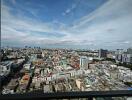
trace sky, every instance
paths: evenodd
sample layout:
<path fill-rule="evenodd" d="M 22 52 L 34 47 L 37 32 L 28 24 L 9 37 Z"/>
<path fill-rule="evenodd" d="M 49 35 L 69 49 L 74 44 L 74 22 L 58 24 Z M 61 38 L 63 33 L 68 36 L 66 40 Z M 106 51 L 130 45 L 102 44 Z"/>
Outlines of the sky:
<path fill-rule="evenodd" d="M 1 46 L 8 46 L 19 47 L 32 46 L 30 47 L 37 46 L 51 48 L 71 48 L 88 49 L 92 48 L 93 49 L 101 48 L 108 49 L 114 49 L 121 48 L 125 49 L 131 47 L 132 47 L 132 0 L 1 0 Z"/>

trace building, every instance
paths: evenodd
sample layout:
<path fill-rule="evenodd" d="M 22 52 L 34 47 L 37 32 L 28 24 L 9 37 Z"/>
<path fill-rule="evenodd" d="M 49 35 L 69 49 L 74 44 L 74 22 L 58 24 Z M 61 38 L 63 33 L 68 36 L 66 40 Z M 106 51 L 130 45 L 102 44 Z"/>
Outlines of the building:
<path fill-rule="evenodd" d="M 24 64 L 23 66 L 25 70 L 30 70 L 31 64 Z"/>
<path fill-rule="evenodd" d="M 108 51 L 107 54 L 107 58 L 115 59 L 116 58 L 115 51 Z"/>
<path fill-rule="evenodd" d="M 127 51 L 128 54 L 132 54 L 132 48 L 128 48 Z"/>
<path fill-rule="evenodd" d="M 30 75 L 28 74 L 29 73 L 25 74 L 19 82 L 19 86 L 17 91 L 20 92 L 26 92 L 27 87 L 30 79 Z"/>
<path fill-rule="evenodd" d="M 123 49 L 117 49 L 115 53 L 118 54 L 116 55 L 123 54 L 124 53 Z"/>
<path fill-rule="evenodd" d="M 18 79 L 12 79 L 6 87 L 5 86 L 2 92 L 5 94 L 12 93 L 14 93 L 18 85 Z"/>
<path fill-rule="evenodd" d="M 107 50 L 100 49 L 99 52 L 99 58 L 106 58 L 107 56 Z"/>
<path fill-rule="evenodd" d="M 88 67 L 88 58 L 85 56 L 81 56 L 80 59 L 80 69 L 87 69 Z"/>
<path fill-rule="evenodd" d="M 4 62 L 1 62 L 0 67 L 0 76 L 3 77 L 9 75 L 10 71 L 11 73 L 11 68 L 12 62 L 8 61 Z"/>
<path fill-rule="evenodd" d="M 115 53 L 116 57 L 116 60 L 121 62 L 122 60 L 122 55 L 124 51 L 122 50 L 124 49 L 117 49 Z"/>
<path fill-rule="evenodd" d="M 132 63 L 132 54 L 124 54 L 126 53 L 122 54 L 122 62 L 131 63 Z"/>
<path fill-rule="evenodd" d="M 126 50 L 128 51 L 126 52 L 124 52 L 123 49 L 117 49 L 116 54 L 116 60 L 123 63 L 132 63 L 132 49 L 130 48 Z"/>

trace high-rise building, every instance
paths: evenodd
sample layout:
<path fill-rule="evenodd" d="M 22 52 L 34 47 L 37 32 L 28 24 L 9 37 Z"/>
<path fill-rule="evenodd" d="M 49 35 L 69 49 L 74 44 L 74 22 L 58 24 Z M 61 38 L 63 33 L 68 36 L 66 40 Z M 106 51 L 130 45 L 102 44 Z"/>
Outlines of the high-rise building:
<path fill-rule="evenodd" d="M 124 53 L 123 49 L 117 49 L 115 53 L 116 55 L 116 60 L 120 61 L 121 62 L 123 58 L 122 55 Z"/>
<path fill-rule="evenodd" d="M 100 49 L 99 52 L 99 58 L 106 58 L 107 56 L 107 50 Z"/>
<path fill-rule="evenodd" d="M 87 57 L 85 56 L 81 56 L 80 59 L 80 67 L 81 69 L 89 67 L 88 66 Z"/>
<path fill-rule="evenodd" d="M 132 54 L 132 48 L 128 48 L 127 51 L 128 54 Z"/>

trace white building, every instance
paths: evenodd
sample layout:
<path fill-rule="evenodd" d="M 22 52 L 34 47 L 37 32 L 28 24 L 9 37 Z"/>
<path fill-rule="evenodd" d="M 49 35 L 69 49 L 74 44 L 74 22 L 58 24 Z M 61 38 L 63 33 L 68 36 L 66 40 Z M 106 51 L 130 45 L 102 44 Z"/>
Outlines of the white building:
<path fill-rule="evenodd" d="M 30 64 L 24 64 L 23 66 L 26 70 L 30 70 Z"/>
<path fill-rule="evenodd" d="M 81 58 L 80 56 L 80 67 L 81 69 L 88 68 L 88 61 L 86 56 L 82 56 Z"/>
<path fill-rule="evenodd" d="M 80 68 L 83 69 L 88 69 L 88 65 L 91 61 L 92 63 L 93 58 L 91 57 L 81 56 L 80 59 Z"/>
<path fill-rule="evenodd" d="M 122 54 L 122 62 L 131 63 L 132 63 L 132 54 Z"/>
<path fill-rule="evenodd" d="M 11 66 L 12 62 L 3 62 L 5 63 L 1 63 L 0 68 L 0 76 L 6 76 L 10 73 L 11 69 Z"/>

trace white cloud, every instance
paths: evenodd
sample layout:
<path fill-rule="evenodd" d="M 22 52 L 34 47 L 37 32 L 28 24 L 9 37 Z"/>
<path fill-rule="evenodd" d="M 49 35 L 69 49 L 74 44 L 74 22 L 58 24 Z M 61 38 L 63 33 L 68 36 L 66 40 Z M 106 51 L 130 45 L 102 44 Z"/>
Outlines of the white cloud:
<path fill-rule="evenodd" d="M 121 0 L 109 0 L 109 1 L 105 3 L 105 4 L 88 15 L 85 16 L 74 23 L 73 22 L 73 27 L 67 26 L 67 25 L 56 20 L 50 23 L 46 23 L 40 22 L 34 19 L 28 18 L 24 18 L 21 16 L 17 16 L 13 15 L 10 11 L 12 9 L 8 7 L 3 4 L 2 5 L 2 21 L 2 25 L 1 23 L 2 28 L 1 32 L 2 40 L 7 40 L 11 41 L 13 40 L 18 41 L 25 44 L 33 44 L 31 43 L 42 45 L 48 44 L 46 45 L 53 44 L 59 44 L 66 45 L 64 44 L 71 45 L 83 45 L 101 47 L 115 47 L 119 44 L 123 44 L 120 46 L 125 47 L 129 47 L 129 45 L 132 45 L 132 28 L 131 30 L 132 23 L 132 19 L 131 21 L 132 15 L 132 11 L 131 13 L 132 5 L 132 1 L 130 0 L 125 0 L 121 2 L 119 1 Z M 63 34 L 66 36 L 61 37 L 57 37 L 51 38 L 47 36 L 35 35 L 32 34 L 33 30 L 35 32 L 39 32 L 43 33 L 47 32 L 50 36 L 50 33 L 54 34 L 55 33 Z M 76 8 L 76 7 L 75 3 L 71 8 L 68 9 L 62 14 L 65 15 L 69 13 L 74 9 Z"/>
<path fill-rule="evenodd" d="M 131 13 L 132 5 L 131 7 L 132 1 L 128 0 L 121 1 L 119 0 L 110 0 L 102 6 L 101 7 L 90 14 L 86 16 L 85 16 L 79 20 L 74 23 L 73 29 L 76 30 L 80 30 L 80 34 L 81 32 L 83 36 L 95 38 L 98 45 L 98 43 L 99 43 L 103 45 L 108 45 L 103 43 L 109 41 L 107 42 L 113 41 L 113 42 L 121 40 L 131 40 L 132 36 L 132 28 L 131 30 L 132 23 L 132 19 L 131 21 L 132 15 L 132 11 Z M 110 44 L 116 47 L 117 43 L 116 45 L 112 44 Z M 130 45 L 124 44 L 125 45 L 129 46 Z M 132 42 L 130 42 L 131 43 L 132 45 Z"/>
<path fill-rule="evenodd" d="M 13 41 L 15 40 L 17 42 L 26 43 L 30 44 L 29 43 L 33 44 L 31 43 L 48 44 L 53 44 L 57 42 L 61 41 L 61 39 L 59 40 L 58 38 L 54 38 L 50 39 L 50 37 L 46 36 L 44 38 L 43 34 L 39 35 L 36 35 L 40 32 L 41 33 L 46 33 L 50 35 L 50 33 L 52 33 L 51 35 L 56 35 L 56 33 L 61 34 L 59 35 L 63 34 L 67 36 L 69 34 L 64 30 L 63 29 L 65 25 L 61 23 L 57 22 L 59 23 L 54 22 L 52 23 L 47 23 L 39 22 L 33 19 L 29 18 L 24 18 L 19 16 L 15 16 L 12 14 L 10 12 L 11 9 L 5 5 L 2 5 L 2 14 L 1 19 L 2 17 L 1 24 L 1 31 L 2 35 L 1 33 L 2 42 L 8 40 L 9 42 L 13 40 Z M 60 26 L 60 30 L 56 30 L 54 27 L 55 24 L 56 26 L 56 24 Z M 33 36 L 33 33 L 32 32 L 36 32 Z"/>
<path fill-rule="evenodd" d="M 131 41 L 125 41 L 122 43 L 127 44 L 131 43 L 129 42 Z"/>
<path fill-rule="evenodd" d="M 77 6 L 77 4 L 72 4 L 71 8 L 66 9 L 62 14 L 63 16 L 68 14 L 72 12 Z"/>

